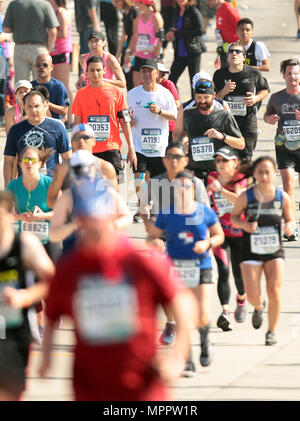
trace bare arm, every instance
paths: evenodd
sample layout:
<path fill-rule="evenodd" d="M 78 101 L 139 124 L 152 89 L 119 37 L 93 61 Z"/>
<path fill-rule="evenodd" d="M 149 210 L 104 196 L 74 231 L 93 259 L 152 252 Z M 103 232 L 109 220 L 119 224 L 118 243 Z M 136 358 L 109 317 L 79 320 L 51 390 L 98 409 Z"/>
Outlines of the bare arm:
<path fill-rule="evenodd" d="M 56 27 L 54 28 L 49 28 L 48 31 L 48 43 L 47 47 L 49 51 L 54 47 L 57 35 L 57 29 Z"/>
<path fill-rule="evenodd" d="M 11 156 L 5 155 L 4 158 L 3 174 L 4 178 L 4 187 L 6 188 L 8 184 L 13 178 L 13 170 L 14 166 L 15 156 Z"/>
<path fill-rule="evenodd" d="M 69 105 L 68 107 L 67 105 L 65 106 L 59 105 L 49 102 L 49 109 L 53 112 L 57 114 L 62 115 L 64 116 L 68 114 Z"/>
<path fill-rule="evenodd" d="M 67 151 L 61 154 L 61 156 L 64 162 L 64 160 L 69 160 L 72 156 L 72 151 L 70 150 L 68 151 Z"/>
<path fill-rule="evenodd" d="M 245 146 L 245 141 L 243 137 L 237 137 L 231 136 L 226 134 L 226 137 L 223 142 L 234 148 L 242 150 Z M 203 134 L 211 138 L 214 138 L 219 140 L 223 140 L 223 134 L 219 131 L 213 128 L 208 130 Z"/>
<path fill-rule="evenodd" d="M 92 24 L 93 28 L 93 30 L 98 31 L 100 31 L 100 27 L 99 25 L 97 13 L 97 9 L 96 8 L 92 8 L 88 10 L 88 14 Z"/>
<path fill-rule="evenodd" d="M 193 251 L 197 253 L 202 254 L 206 251 L 210 249 L 216 247 L 220 245 L 224 242 L 224 233 L 221 225 L 218 221 L 217 223 L 210 227 L 209 228 L 210 237 L 208 239 L 199 241 L 196 242 Z"/>
<path fill-rule="evenodd" d="M 156 12 L 154 16 L 154 21 L 155 31 L 158 32 L 164 27 L 164 23 L 160 13 Z M 160 55 L 160 51 L 162 46 L 162 42 L 159 38 L 158 41 L 155 47 L 154 53 L 155 57 L 159 57 Z"/>
<path fill-rule="evenodd" d="M 100 169 L 104 177 L 112 182 L 113 187 L 118 191 L 119 189 L 118 182 L 115 169 L 112 164 L 107 161 L 97 158 L 99 161 L 99 163 Z"/>
<path fill-rule="evenodd" d="M 50 228 L 50 240 L 54 242 L 58 242 L 63 240 L 72 234 L 77 229 L 76 224 L 72 221 L 67 223 L 68 217 L 70 214 L 72 209 L 73 203 L 71 192 L 69 189 L 63 192 L 63 193 L 57 200 L 54 207 L 52 220 Z"/>
<path fill-rule="evenodd" d="M 8 108 L 5 113 L 5 126 L 6 136 L 7 136 L 9 131 L 13 124 L 15 124 L 16 116 L 16 114 L 15 107 L 10 107 L 12 108 Z"/>
<path fill-rule="evenodd" d="M 126 86 L 126 81 L 125 76 L 119 63 L 117 59 L 113 55 L 109 54 L 107 61 L 108 66 L 115 76 L 115 79 L 104 79 L 105 81 L 106 82 L 116 86 L 120 88 L 125 88 Z"/>
<path fill-rule="evenodd" d="M 271 67 L 269 61 L 269 59 L 267 58 L 263 60 L 262 59 L 261 65 L 257 66 L 250 66 L 253 67 L 261 71 L 264 71 L 269 72 Z"/>
<path fill-rule="evenodd" d="M 127 34 L 126 36 L 125 32 L 123 27 L 122 32 L 118 45 L 116 54 L 116 58 L 120 63 L 121 59 L 121 58 L 123 47 L 124 44 L 127 39 Z"/>
<path fill-rule="evenodd" d="M 57 31 L 57 37 L 64 39 L 66 39 L 68 35 L 68 16 L 66 10 L 62 8 L 58 11 L 57 16 L 59 23 L 59 28 Z"/>
<path fill-rule="evenodd" d="M 52 209 L 54 208 L 55 204 L 56 201 L 63 186 L 63 183 L 65 178 L 68 171 L 68 166 L 65 161 L 64 163 L 57 165 L 54 171 L 52 181 L 50 185 L 48 190 L 47 201 L 47 205 Z"/>
<path fill-rule="evenodd" d="M 125 122 L 125 121 L 122 117 L 119 121 L 122 128 L 123 132 L 124 133 L 128 148 L 127 157 L 127 162 L 130 162 L 131 167 L 135 169 L 137 169 L 137 159 L 133 142 L 131 127 L 129 122 Z"/>

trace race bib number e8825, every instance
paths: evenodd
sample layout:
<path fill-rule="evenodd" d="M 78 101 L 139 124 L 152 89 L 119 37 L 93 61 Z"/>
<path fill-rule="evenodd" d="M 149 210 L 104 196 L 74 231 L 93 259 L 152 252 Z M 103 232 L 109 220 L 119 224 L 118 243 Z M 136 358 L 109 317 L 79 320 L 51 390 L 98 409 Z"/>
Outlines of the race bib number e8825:
<path fill-rule="evenodd" d="M 22 232 L 29 232 L 37 236 L 40 240 L 40 241 L 44 243 L 49 241 L 49 227 L 50 225 L 48 221 L 39 221 L 31 222 L 21 221 L 21 225 L 20 230 Z"/>

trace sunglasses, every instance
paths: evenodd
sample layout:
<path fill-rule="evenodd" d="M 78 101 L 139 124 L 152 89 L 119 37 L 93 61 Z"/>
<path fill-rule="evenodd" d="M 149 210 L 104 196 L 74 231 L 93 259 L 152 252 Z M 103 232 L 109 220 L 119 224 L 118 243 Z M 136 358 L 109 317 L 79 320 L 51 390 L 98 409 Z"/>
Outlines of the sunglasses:
<path fill-rule="evenodd" d="M 207 88 L 205 87 L 209 88 L 213 87 L 213 86 L 212 82 L 208 81 L 209 80 L 203 81 L 200 80 L 196 82 L 195 87 L 199 87 L 199 88 L 203 87 Z"/>
<path fill-rule="evenodd" d="M 239 49 L 229 49 L 228 52 L 230 54 L 234 53 L 238 54 L 243 53 L 243 50 Z"/>
<path fill-rule="evenodd" d="M 72 139 L 72 140 L 77 141 L 81 140 L 79 139 L 86 140 L 90 139 L 93 137 L 86 135 L 75 135 Z"/>
<path fill-rule="evenodd" d="M 36 66 L 38 68 L 42 67 L 47 68 L 49 67 L 49 64 L 47 63 L 37 63 Z"/>
<path fill-rule="evenodd" d="M 172 154 L 168 154 L 167 153 L 166 158 L 170 160 L 177 159 L 175 160 L 180 160 L 180 159 L 185 157 L 184 155 Z"/>
<path fill-rule="evenodd" d="M 22 163 L 27 164 L 30 162 L 34 164 L 38 162 L 40 160 L 37 158 L 22 158 Z"/>

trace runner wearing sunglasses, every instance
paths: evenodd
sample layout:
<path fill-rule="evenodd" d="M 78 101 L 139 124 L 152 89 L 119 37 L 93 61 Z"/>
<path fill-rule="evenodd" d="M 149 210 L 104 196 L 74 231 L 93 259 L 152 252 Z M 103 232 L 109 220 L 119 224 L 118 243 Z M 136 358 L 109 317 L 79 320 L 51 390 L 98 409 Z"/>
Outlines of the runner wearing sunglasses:
<path fill-rule="evenodd" d="M 267 81 L 262 75 L 260 71 L 250 66 L 243 65 L 246 57 L 244 48 L 239 42 L 235 42 L 229 45 L 227 60 L 229 65 L 218 70 L 214 74 L 213 78 L 216 88 L 216 94 L 218 98 L 226 100 L 245 140 L 245 148 L 239 153 L 240 159 L 251 160 L 257 141 L 258 136 L 257 131 L 257 104 L 264 100 L 270 91 Z"/>

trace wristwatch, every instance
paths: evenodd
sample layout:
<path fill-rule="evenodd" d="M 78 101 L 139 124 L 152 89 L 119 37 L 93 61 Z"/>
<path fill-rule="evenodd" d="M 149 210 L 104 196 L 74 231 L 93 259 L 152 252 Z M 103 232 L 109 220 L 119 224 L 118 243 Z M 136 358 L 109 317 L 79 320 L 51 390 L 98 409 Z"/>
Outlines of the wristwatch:
<path fill-rule="evenodd" d="M 224 137 L 220 140 L 225 141 L 227 136 L 225 133 L 221 132 L 221 133 L 223 136 Z"/>

